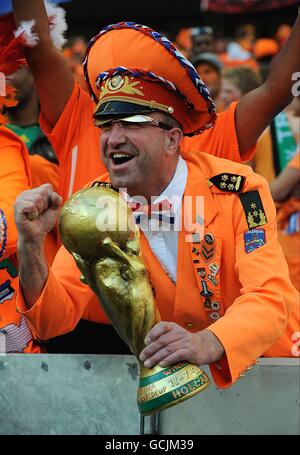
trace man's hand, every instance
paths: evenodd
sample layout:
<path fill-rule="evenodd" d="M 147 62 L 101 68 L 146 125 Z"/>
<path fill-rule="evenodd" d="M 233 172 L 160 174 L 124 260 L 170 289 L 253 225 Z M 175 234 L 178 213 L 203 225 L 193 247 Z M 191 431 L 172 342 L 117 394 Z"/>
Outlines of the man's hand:
<path fill-rule="evenodd" d="M 171 322 L 160 322 L 153 327 L 148 334 L 145 340 L 146 348 L 140 353 L 140 360 L 144 362 L 145 367 L 150 368 L 157 364 L 164 367 L 174 364 L 180 361 L 187 361 L 196 365 L 209 364 L 220 360 L 224 354 L 224 348 L 216 336 L 212 332 L 207 329 L 196 333 L 191 333 L 175 323 Z"/>
<path fill-rule="evenodd" d="M 56 223 L 59 215 L 59 211 L 62 203 L 62 198 L 53 189 L 52 184 L 46 184 L 34 189 L 25 191 L 18 196 L 14 205 L 15 221 L 19 234 L 19 242 L 24 241 L 27 243 L 43 243 L 46 235 L 52 230 Z"/>
<path fill-rule="evenodd" d="M 48 266 L 45 255 L 44 248 L 44 241 L 47 233 L 51 231 L 56 224 L 62 202 L 62 198 L 53 189 L 52 184 L 45 184 L 32 190 L 24 191 L 16 200 L 14 208 L 15 214 L 15 222 L 18 229 L 18 246 L 19 268 L 19 276 L 20 284 L 25 302 L 28 310 L 34 305 L 41 293 L 48 276 Z"/>

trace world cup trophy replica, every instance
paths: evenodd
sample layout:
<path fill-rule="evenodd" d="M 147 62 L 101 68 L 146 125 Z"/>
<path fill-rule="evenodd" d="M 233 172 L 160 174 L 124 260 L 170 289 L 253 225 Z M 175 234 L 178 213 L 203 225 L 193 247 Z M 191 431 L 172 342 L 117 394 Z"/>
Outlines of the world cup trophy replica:
<path fill-rule="evenodd" d="M 59 226 L 63 244 L 73 256 L 82 274 L 81 280 L 88 285 L 97 296 L 107 316 L 122 339 L 129 347 L 138 360 L 140 369 L 140 378 L 137 401 L 141 415 L 148 415 L 174 405 L 192 396 L 206 388 L 210 382 L 208 377 L 198 366 L 185 362 L 164 368 L 157 365 L 152 368 L 146 368 L 138 358 L 145 345 L 144 341 L 148 332 L 160 319 L 159 313 L 156 307 L 147 271 L 140 252 L 139 229 L 135 223 L 132 211 L 123 197 L 108 184 L 101 184 L 78 191 L 66 202 L 61 212 Z"/>

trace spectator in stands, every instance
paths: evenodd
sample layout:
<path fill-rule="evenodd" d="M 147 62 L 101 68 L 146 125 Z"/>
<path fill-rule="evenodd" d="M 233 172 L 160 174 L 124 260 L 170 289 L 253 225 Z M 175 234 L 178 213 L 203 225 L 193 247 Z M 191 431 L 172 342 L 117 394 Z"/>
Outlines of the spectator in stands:
<path fill-rule="evenodd" d="M 220 97 L 222 81 L 221 73 L 223 65 L 216 54 L 212 53 L 204 52 L 194 56 L 191 60 L 197 71 L 208 88 L 212 98 L 216 106 L 217 113 L 223 111 L 223 103 Z"/>

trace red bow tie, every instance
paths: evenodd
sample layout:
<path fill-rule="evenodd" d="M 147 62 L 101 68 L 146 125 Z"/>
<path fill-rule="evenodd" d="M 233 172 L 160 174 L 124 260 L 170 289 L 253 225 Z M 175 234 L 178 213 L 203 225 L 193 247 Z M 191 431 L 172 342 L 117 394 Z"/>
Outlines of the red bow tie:
<path fill-rule="evenodd" d="M 138 202 L 132 201 L 127 201 L 128 205 L 134 213 L 135 218 L 137 224 L 140 224 L 141 216 L 146 214 L 150 218 L 156 218 L 163 222 L 168 223 L 173 225 L 175 220 L 173 208 L 172 204 L 170 203 L 168 199 L 164 199 L 156 203 L 149 205 L 142 205 Z"/>
<path fill-rule="evenodd" d="M 143 205 L 138 202 L 133 201 L 129 201 L 128 204 L 132 211 L 134 212 L 138 211 L 146 214 L 153 213 L 160 213 L 168 211 L 169 213 L 172 209 L 172 204 L 167 200 L 169 199 L 164 199 L 161 201 L 150 205 Z"/>

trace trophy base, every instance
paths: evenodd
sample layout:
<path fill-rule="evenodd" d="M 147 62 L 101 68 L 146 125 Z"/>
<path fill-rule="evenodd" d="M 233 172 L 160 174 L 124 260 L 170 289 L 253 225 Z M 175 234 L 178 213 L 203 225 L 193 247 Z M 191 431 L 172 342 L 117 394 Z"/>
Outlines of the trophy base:
<path fill-rule="evenodd" d="M 139 410 L 142 415 L 150 415 L 175 405 L 191 397 L 205 389 L 209 385 L 210 381 L 206 373 L 197 366 L 186 362 L 181 362 L 176 365 L 164 368 L 157 365 L 150 370 L 140 365 L 140 379 L 138 393 L 138 404 Z"/>

